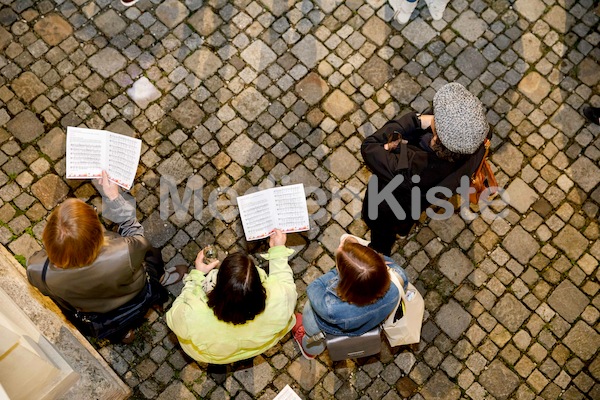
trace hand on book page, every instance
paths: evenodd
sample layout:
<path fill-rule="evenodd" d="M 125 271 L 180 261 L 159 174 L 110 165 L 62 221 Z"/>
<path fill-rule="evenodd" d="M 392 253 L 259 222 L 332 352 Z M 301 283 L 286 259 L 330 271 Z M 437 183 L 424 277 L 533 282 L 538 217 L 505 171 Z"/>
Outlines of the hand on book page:
<path fill-rule="evenodd" d="M 282 231 L 278 229 L 274 229 L 271 233 L 270 240 L 269 238 L 269 243 L 270 247 L 280 246 L 281 245 L 285 245 L 287 239 L 287 235 Z"/>
<path fill-rule="evenodd" d="M 95 183 L 101 187 L 101 191 L 103 195 L 111 200 L 115 199 L 119 196 L 119 192 L 118 185 L 110 181 L 109 177 L 106 171 L 102 169 L 102 177 L 96 180 Z"/>

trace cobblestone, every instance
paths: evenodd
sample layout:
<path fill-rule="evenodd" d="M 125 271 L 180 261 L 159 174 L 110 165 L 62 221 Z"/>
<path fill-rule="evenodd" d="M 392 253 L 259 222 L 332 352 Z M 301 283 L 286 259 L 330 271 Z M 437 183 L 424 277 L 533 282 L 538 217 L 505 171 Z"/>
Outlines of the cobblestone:
<path fill-rule="evenodd" d="M 583 321 L 578 321 L 565 337 L 564 342 L 575 354 L 585 360 L 589 360 L 594 355 L 595 351 L 593 343 L 597 343 L 600 337 L 597 332 Z"/>
<path fill-rule="evenodd" d="M 37 118 L 35 114 L 28 110 L 24 110 L 6 124 L 8 131 L 13 134 L 16 139 L 23 143 L 31 142 L 40 136 L 44 131 L 44 127 L 41 121 Z"/>
<path fill-rule="evenodd" d="M 530 315 L 526 307 L 511 294 L 505 294 L 497 303 L 492 310 L 492 315 L 510 331 L 515 333 Z"/>
<path fill-rule="evenodd" d="M 448 379 L 443 372 L 439 371 L 427 382 L 420 394 L 427 400 L 432 399 L 440 399 L 447 400 L 460 398 L 460 389 Z"/>
<path fill-rule="evenodd" d="M 571 166 L 568 172 L 569 177 L 583 189 L 587 192 L 596 186 L 600 181 L 600 169 L 586 157 L 581 157 L 573 164 Z"/>
<path fill-rule="evenodd" d="M 439 265 L 440 271 L 450 279 L 454 284 L 458 285 L 474 270 L 471 262 L 459 249 L 452 249 L 440 256 Z"/>
<path fill-rule="evenodd" d="M 449 303 L 442 306 L 442 307 L 436 316 L 436 324 L 451 338 L 455 340 L 459 339 L 461 335 L 467 328 L 471 322 L 471 318 L 467 312 L 457 303 L 454 301 L 450 301 Z"/>
<path fill-rule="evenodd" d="M 498 399 L 505 399 L 510 397 L 517 387 L 519 383 L 518 377 L 499 361 L 497 360 L 491 363 L 488 369 L 482 374 L 481 383 L 489 393 Z"/>
<path fill-rule="evenodd" d="M 73 29 L 71 25 L 63 18 L 57 14 L 51 14 L 42 19 L 41 19 L 34 25 L 34 29 L 48 45 L 55 46 L 61 43 L 65 39 L 72 35 Z"/>
<path fill-rule="evenodd" d="M 302 398 L 445 399 L 472 398 L 599 398 L 598 284 L 600 184 L 598 129 L 580 114 L 584 105 L 600 106 L 599 16 L 593 1 L 517 0 L 513 2 L 469 0 L 450 1 L 441 21 L 433 21 L 423 1 L 405 26 L 393 21 L 390 3 L 380 0 L 250 1 L 144 0 L 131 7 L 108 1 L 3 2 L 0 14 L 0 242 L 14 254 L 27 258 L 41 247 L 41 235 L 48 213 L 62 200 L 73 195 L 100 206 L 96 191 L 89 182 L 64 179 L 66 126 L 75 125 L 108 130 L 143 139 L 141 159 L 132 193 L 138 201 L 138 216 L 152 245 L 160 247 L 166 264 L 192 262 L 200 244 L 216 242 L 220 255 L 244 248 L 243 231 L 234 212 L 223 220 L 213 219 L 206 208 L 197 221 L 192 212 L 160 218 L 161 177 L 172 176 L 180 199 L 191 175 L 202 176 L 206 197 L 214 188 L 233 187 L 239 194 L 250 188 L 302 182 L 310 190 L 311 231 L 288 236 L 300 240 L 291 261 L 302 307 L 307 283 L 335 266 L 334 255 L 341 234 L 347 231 L 368 238 L 369 232 L 359 215 L 369 174 L 359 153 L 362 141 L 388 120 L 411 109 L 421 112 L 430 107 L 435 91 L 448 81 L 459 81 L 484 102 L 493 131 L 490 163 L 509 198 L 505 216 L 492 221 L 486 213 L 468 221 L 457 214 L 444 221 L 425 219 L 412 236 L 398 241 L 392 257 L 400 261 L 425 299 L 426 317 L 419 346 L 382 349 L 380 356 L 332 364 L 326 352 L 311 362 L 301 357 L 290 334 L 270 351 L 247 362 L 231 364 L 222 381 L 185 356 L 159 314 L 153 312 L 150 332 L 133 345 L 96 345 L 107 361 L 133 390 L 133 398 L 271 398 L 288 383 Z M 234 200 L 219 192 L 224 204 Z M 233 203 L 218 209 L 234 211 Z M 174 297 L 182 288 L 171 288 Z"/>
<path fill-rule="evenodd" d="M 568 257 L 574 260 L 578 259 L 582 255 L 586 248 L 588 243 L 584 236 L 580 234 L 578 230 L 569 225 L 564 228 L 554 240 L 554 244 L 558 247 L 562 249 Z"/>
<path fill-rule="evenodd" d="M 104 78 L 108 78 L 114 75 L 118 71 L 124 68 L 126 64 L 126 58 L 121 55 L 118 51 L 112 48 L 106 48 L 89 58 L 89 65 Z"/>

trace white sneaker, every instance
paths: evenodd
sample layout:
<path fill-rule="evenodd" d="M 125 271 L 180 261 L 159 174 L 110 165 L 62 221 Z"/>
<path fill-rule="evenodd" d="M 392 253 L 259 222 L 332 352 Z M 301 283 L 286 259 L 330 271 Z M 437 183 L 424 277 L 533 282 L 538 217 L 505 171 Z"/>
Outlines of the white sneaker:
<path fill-rule="evenodd" d="M 119 2 L 125 6 L 131 6 L 135 4 L 141 0 L 122 0 Z"/>
<path fill-rule="evenodd" d="M 441 20 L 443 17 L 444 12 L 446 7 L 449 0 L 425 0 L 428 7 L 433 20 Z"/>
<path fill-rule="evenodd" d="M 417 0 L 410 2 L 407 0 L 389 0 L 390 5 L 394 11 L 394 18 L 398 23 L 403 24 L 407 23 L 417 5 Z"/>

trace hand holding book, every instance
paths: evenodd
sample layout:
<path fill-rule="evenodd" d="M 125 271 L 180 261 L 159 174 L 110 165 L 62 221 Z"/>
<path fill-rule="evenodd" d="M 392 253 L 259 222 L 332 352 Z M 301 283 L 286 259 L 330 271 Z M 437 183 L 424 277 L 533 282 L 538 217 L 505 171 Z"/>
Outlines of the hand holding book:
<path fill-rule="evenodd" d="M 96 182 L 101 188 L 104 196 L 111 200 L 115 200 L 119 195 L 118 185 L 111 182 L 107 173 L 104 169 L 102 175 Z"/>
<path fill-rule="evenodd" d="M 271 235 L 269 241 L 269 246 L 272 247 L 283 245 L 285 245 L 287 239 L 287 235 L 279 229 L 275 229 Z"/>

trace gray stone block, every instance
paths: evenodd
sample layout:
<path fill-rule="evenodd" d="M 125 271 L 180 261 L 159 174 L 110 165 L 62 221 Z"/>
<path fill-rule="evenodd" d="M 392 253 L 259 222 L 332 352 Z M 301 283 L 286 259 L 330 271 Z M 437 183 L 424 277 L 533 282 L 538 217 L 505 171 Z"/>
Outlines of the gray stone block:
<path fill-rule="evenodd" d="M 588 298 L 569 280 L 565 280 L 557 287 L 556 287 L 548 299 L 548 304 L 566 320 L 572 324 L 581 314 L 590 302 Z"/>
<path fill-rule="evenodd" d="M 458 340 L 462 334 L 470 325 L 472 318 L 468 312 L 466 312 L 462 306 L 454 300 L 450 300 L 450 302 L 442 306 L 435 316 L 435 321 L 438 326 L 443 331 L 453 340 Z"/>

